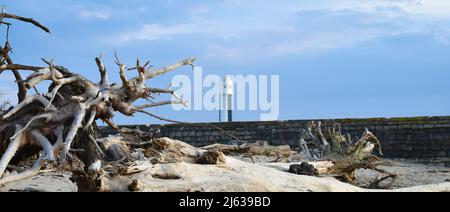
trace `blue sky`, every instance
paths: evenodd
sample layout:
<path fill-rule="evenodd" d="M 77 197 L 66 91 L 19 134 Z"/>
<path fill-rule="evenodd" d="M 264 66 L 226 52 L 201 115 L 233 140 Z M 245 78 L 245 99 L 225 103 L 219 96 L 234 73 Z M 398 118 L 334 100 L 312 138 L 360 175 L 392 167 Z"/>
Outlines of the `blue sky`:
<path fill-rule="evenodd" d="M 78 0 L 5 0 L 9 12 L 38 19 L 52 30 L 52 35 L 48 35 L 26 24 L 13 23 L 11 41 L 14 51 L 13 58 L 17 63 L 43 65 L 39 58 L 54 58 L 56 62 L 93 79 L 99 79 L 94 59 L 102 52 L 107 52 L 105 60 L 113 80 L 118 81 L 117 68 L 113 62 L 113 51 L 117 48 L 123 61 L 131 65 L 137 57 L 151 60 L 156 67 L 161 67 L 191 56 L 198 57 L 197 65 L 202 66 L 205 74 L 280 74 L 280 120 L 295 119 L 357 117 L 377 117 L 450 115 L 450 1 L 442 0 L 344 0 L 286 1 L 266 0 L 168 0 L 138 1 L 100 0 L 96 1 Z M 157 114 L 183 121 L 217 121 L 217 112 L 195 111 L 173 112 L 170 106 L 152 110 Z M 0 76 L 0 90 L 8 92 L 1 99 L 13 99 L 16 91 L 10 74 L 5 73 Z M 115 120 L 121 124 L 144 123 L 152 124 L 161 122 L 142 116 L 126 119 L 119 115 Z M 236 120 L 256 120 L 260 117 L 258 111 L 241 111 L 235 113 Z M 153 86 L 165 87 L 175 74 L 170 74 L 149 83 Z M 189 69 L 185 68 L 176 73 L 192 74 Z"/>

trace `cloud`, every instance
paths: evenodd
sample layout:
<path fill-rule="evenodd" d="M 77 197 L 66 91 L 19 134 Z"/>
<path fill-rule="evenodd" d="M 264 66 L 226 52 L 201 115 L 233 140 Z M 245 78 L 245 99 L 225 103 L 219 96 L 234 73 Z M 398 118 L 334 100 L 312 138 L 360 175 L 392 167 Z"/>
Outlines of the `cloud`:
<path fill-rule="evenodd" d="M 12 83 L 16 80 L 10 72 L 4 72 L 1 74 L 0 81 L 0 104 L 7 102 L 14 104 L 17 102 L 17 95 L 16 97 L 17 90 L 13 89 L 17 87 L 15 87 L 15 83 Z"/>
<path fill-rule="evenodd" d="M 96 19 L 106 20 L 110 18 L 111 16 L 111 14 L 107 12 L 101 11 L 97 11 L 84 9 L 80 10 L 79 13 L 78 13 L 80 17 L 87 19 L 95 18 Z"/>
<path fill-rule="evenodd" d="M 434 34 L 435 37 L 438 41 L 447 46 L 450 46 L 450 28 L 442 30 L 440 30 L 436 31 Z"/>
<path fill-rule="evenodd" d="M 0 106 L 3 103 L 8 102 L 14 104 L 16 101 L 17 97 L 14 92 L 15 92 L 6 87 L 0 86 Z"/>
<path fill-rule="evenodd" d="M 398 13 L 396 17 L 389 15 L 384 16 L 379 13 L 371 12 L 372 13 L 350 10 L 302 10 L 290 16 L 290 23 L 297 29 L 283 34 L 261 39 L 261 35 L 254 34 L 246 39 L 242 42 L 233 45 L 216 43 L 208 46 L 207 58 L 216 59 L 220 58 L 230 60 L 238 61 L 270 57 L 282 57 L 292 55 L 315 55 L 339 49 L 354 47 L 362 43 L 384 38 L 403 35 L 418 34 L 430 34 L 430 28 L 422 26 L 415 26 L 416 22 Z M 397 8 L 384 8 L 383 13 L 395 11 Z M 443 38 L 444 32 L 440 32 L 440 41 L 445 41 Z"/>
<path fill-rule="evenodd" d="M 413 15 L 421 15 L 426 16 L 432 18 L 437 18 L 441 19 L 443 18 L 447 19 L 450 18 L 449 7 L 450 9 L 450 1 L 444 0 L 422 0 L 420 1 L 417 0 L 413 1 L 409 1 L 409 3 L 398 4 L 403 10 Z"/>
<path fill-rule="evenodd" d="M 205 57 L 211 59 L 224 59 L 230 61 L 241 61 L 264 58 L 282 57 L 292 55 L 314 55 L 338 49 L 354 47 L 360 43 L 365 42 L 382 37 L 393 36 L 403 33 L 404 32 L 391 32 L 375 29 L 367 29 L 363 30 L 353 29 L 349 28 L 341 31 L 317 32 L 307 35 L 283 39 L 276 42 L 268 42 L 263 45 L 258 44 L 234 45 L 223 45 L 213 44 L 208 47 Z"/>
<path fill-rule="evenodd" d="M 383 39 L 394 36 L 417 34 L 425 35 L 439 43 L 445 45 L 449 44 L 450 16 L 443 11 L 450 7 L 450 2 L 434 0 L 421 1 L 417 0 L 380 0 L 376 1 L 350 0 L 335 1 L 327 0 L 310 2 L 291 0 L 281 2 L 272 0 L 251 0 L 233 1 L 225 0 L 218 3 L 203 3 L 199 5 L 190 5 L 183 15 L 178 16 L 172 14 L 149 21 L 142 20 L 139 26 L 132 27 L 105 39 L 113 44 L 146 43 L 150 45 L 157 41 L 170 43 L 170 42 L 191 44 L 195 43 L 196 52 L 203 52 L 206 58 L 225 58 L 231 60 L 246 60 L 253 57 L 258 58 L 266 56 L 283 56 L 301 54 L 317 54 L 343 48 L 350 48 L 365 42 Z"/>
<path fill-rule="evenodd" d="M 224 40 L 237 40 L 241 39 L 243 35 L 251 33 L 286 33 L 295 31 L 295 27 L 287 25 L 283 26 L 267 26 L 263 25 L 250 27 L 228 25 L 216 22 L 202 21 L 190 23 L 167 26 L 165 26 L 158 24 L 145 24 L 139 29 L 131 29 L 117 36 L 113 37 L 113 43 L 123 43 L 141 41 L 170 40 L 179 36 L 192 36 L 213 37 L 220 38 Z"/>
<path fill-rule="evenodd" d="M 327 5 L 320 5 L 319 7 L 323 9 L 324 8 L 332 10 L 343 10 L 347 9 L 356 11 L 367 12 L 375 12 L 380 11 L 380 9 L 396 8 L 396 12 L 401 11 L 412 16 L 416 16 L 419 15 L 430 18 L 450 18 L 450 14 L 448 8 L 450 8 L 450 1 L 442 0 L 379 0 L 375 1 L 359 0 L 342 0 L 338 1 L 324 1 L 328 3 Z"/>
<path fill-rule="evenodd" d="M 172 26 L 164 26 L 157 24 L 145 24 L 139 29 L 135 29 L 131 30 L 113 38 L 115 42 L 125 43 L 129 42 L 138 41 L 150 41 L 164 39 L 169 39 L 174 36 L 190 34 L 194 33 L 198 30 L 197 26 L 189 24 L 178 25 Z"/>

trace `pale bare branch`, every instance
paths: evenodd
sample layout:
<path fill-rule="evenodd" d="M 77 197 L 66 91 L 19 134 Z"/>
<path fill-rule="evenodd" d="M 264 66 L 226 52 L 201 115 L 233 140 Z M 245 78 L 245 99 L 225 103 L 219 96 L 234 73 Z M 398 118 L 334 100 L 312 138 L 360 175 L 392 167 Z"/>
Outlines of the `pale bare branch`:
<path fill-rule="evenodd" d="M 192 68 L 194 67 L 193 64 L 196 59 L 197 58 L 190 58 L 181 61 L 175 64 L 168 66 L 164 68 L 152 71 L 146 71 L 145 74 L 145 79 L 148 80 L 164 74 L 179 68 L 183 66 L 192 66 Z M 135 77 L 137 78 L 134 78 L 130 81 L 138 81 L 139 79 L 139 77 Z"/>

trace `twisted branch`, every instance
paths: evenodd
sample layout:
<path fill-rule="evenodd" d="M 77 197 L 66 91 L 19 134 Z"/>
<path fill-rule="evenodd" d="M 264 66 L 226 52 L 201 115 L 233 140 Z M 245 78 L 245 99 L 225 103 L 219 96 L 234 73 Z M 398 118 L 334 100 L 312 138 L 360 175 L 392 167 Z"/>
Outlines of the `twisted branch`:
<path fill-rule="evenodd" d="M 51 34 L 50 30 L 46 27 L 37 21 L 31 18 L 27 18 L 15 15 L 16 14 L 2 13 L 2 17 L 5 18 L 13 19 L 24 22 L 30 23 L 46 32 L 50 34 Z"/>

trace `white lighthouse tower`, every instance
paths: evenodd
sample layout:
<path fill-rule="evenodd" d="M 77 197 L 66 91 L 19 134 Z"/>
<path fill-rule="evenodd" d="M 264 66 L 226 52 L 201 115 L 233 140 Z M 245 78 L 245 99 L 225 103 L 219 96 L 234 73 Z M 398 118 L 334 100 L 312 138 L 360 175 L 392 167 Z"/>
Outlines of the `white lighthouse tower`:
<path fill-rule="evenodd" d="M 233 101 L 234 89 L 234 85 L 232 76 L 226 76 L 224 79 L 224 86 L 223 93 L 225 101 L 226 108 L 228 120 L 228 122 L 232 122 L 233 120 L 233 114 L 232 116 L 233 110 L 232 104 L 233 105 L 232 99 Z"/>

